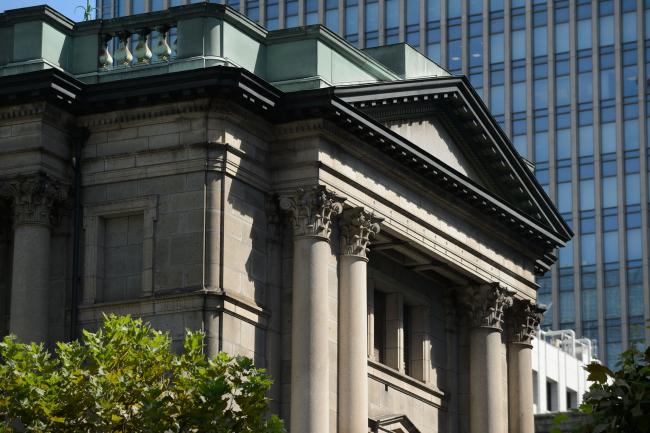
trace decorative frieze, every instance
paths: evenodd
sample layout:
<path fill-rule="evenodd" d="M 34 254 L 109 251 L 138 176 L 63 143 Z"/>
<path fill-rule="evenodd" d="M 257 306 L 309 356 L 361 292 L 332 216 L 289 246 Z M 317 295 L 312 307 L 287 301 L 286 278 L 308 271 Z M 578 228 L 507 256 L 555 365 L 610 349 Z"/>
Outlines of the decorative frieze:
<path fill-rule="evenodd" d="M 379 223 L 384 219 L 374 216 L 373 213 L 361 208 L 352 208 L 344 211 L 339 224 L 340 230 L 340 244 L 341 254 L 345 255 L 358 256 L 363 258 L 367 258 L 368 247 L 371 239 L 380 231 Z"/>
<path fill-rule="evenodd" d="M 8 197 L 13 200 L 14 212 L 14 221 L 15 225 L 32 224 L 50 225 L 52 222 L 54 206 L 56 203 L 64 201 L 67 196 L 67 189 L 60 181 L 56 180 L 45 174 L 40 173 L 29 176 L 21 176 L 3 181 L 0 185 L 0 194 Z"/>
<path fill-rule="evenodd" d="M 321 237 L 329 241 L 332 219 L 342 212 L 343 208 L 342 204 L 346 198 L 338 196 L 333 192 L 327 190 L 325 186 L 320 185 L 306 190 L 301 188 L 296 193 L 284 194 L 279 196 L 279 206 L 282 211 L 287 212 L 294 230 L 294 236 L 298 237 L 305 236 L 312 236 Z"/>
<path fill-rule="evenodd" d="M 509 290 L 497 283 L 492 283 L 483 285 L 469 287 L 463 294 L 463 302 L 473 327 L 491 328 L 502 331 L 503 319 L 504 310 L 512 305 L 514 292 Z"/>
<path fill-rule="evenodd" d="M 508 310 L 508 319 L 509 341 L 513 343 L 523 344 L 532 346 L 531 342 L 539 325 L 542 321 L 545 308 L 528 300 L 520 300 L 516 299 L 513 303 L 512 307 Z"/>

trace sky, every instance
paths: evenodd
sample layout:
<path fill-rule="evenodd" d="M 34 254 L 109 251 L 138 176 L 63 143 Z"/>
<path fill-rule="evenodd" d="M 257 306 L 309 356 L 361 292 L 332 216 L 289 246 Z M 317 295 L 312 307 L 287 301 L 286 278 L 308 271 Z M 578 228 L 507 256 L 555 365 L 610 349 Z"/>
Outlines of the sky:
<path fill-rule="evenodd" d="M 79 21 L 83 20 L 83 10 L 80 8 L 75 11 L 76 6 L 86 6 L 86 0 L 0 0 L 0 13 L 8 9 L 13 9 L 45 4 L 47 4 L 58 11 L 75 21 Z M 91 0 L 91 6 L 95 6 L 95 0 Z"/>

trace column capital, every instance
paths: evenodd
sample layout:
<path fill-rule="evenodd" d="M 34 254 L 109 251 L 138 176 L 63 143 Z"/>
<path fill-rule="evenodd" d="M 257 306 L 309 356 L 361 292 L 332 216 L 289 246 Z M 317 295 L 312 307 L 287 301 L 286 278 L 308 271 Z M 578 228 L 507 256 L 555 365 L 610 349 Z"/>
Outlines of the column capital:
<path fill-rule="evenodd" d="M 23 176 L 4 180 L 0 185 L 0 195 L 4 195 L 9 197 L 13 200 L 14 212 L 14 223 L 17 225 L 29 224 L 50 225 L 52 221 L 54 206 L 57 202 L 61 202 L 66 199 L 67 193 L 65 186 L 59 181 L 43 173 L 33 174 L 35 175 Z"/>
<path fill-rule="evenodd" d="M 529 300 L 525 300 L 515 299 L 512 306 L 508 311 L 508 315 L 507 319 L 509 334 L 509 342 L 517 344 L 532 346 L 531 342 L 539 325 L 543 318 L 543 314 L 546 308 L 537 304 Z"/>
<path fill-rule="evenodd" d="M 482 328 L 490 328 L 502 332 L 503 328 L 503 315 L 504 309 L 508 308 L 512 305 L 514 292 L 505 288 L 498 283 L 491 283 L 487 284 L 468 287 L 462 294 L 461 298 L 471 322 L 471 327 Z"/>
<path fill-rule="evenodd" d="M 379 223 L 384 220 L 376 216 L 371 212 L 359 207 L 343 210 L 339 223 L 340 231 L 340 250 L 342 255 L 356 256 L 367 260 L 367 254 L 371 238 L 375 236 L 380 230 Z"/>
<path fill-rule="evenodd" d="M 342 203 L 346 200 L 331 191 L 327 190 L 325 186 L 320 185 L 309 189 L 300 188 L 296 192 L 279 195 L 279 206 L 281 210 L 288 213 L 294 232 L 294 237 L 319 237 L 329 241 L 331 230 L 331 224 L 334 217 L 342 212 L 343 208 Z"/>

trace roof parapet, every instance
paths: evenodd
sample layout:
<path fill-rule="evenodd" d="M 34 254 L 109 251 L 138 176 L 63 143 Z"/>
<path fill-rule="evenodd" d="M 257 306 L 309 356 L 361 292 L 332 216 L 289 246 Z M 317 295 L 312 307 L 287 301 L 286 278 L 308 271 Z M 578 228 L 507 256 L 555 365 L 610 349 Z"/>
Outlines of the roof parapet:
<path fill-rule="evenodd" d="M 60 69 L 87 83 L 114 81 L 129 77 L 153 75 L 220 65 L 244 68 L 286 91 L 291 91 L 350 84 L 397 81 L 418 76 L 437 76 L 445 71 L 408 46 L 397 46 L 402 55 L 393 58 L 376 50 L 365 52 L 354 47 L 338 35 L 320 25 L 269 31 L 228 6 L 209 3 L 199 3 L 169 8 L 162 11 L 75 23 L 48 6 L 10 10 L 0 14 L 0 39 L 4 42 L 0 47 L 0 76 L 53 68 Z"/>

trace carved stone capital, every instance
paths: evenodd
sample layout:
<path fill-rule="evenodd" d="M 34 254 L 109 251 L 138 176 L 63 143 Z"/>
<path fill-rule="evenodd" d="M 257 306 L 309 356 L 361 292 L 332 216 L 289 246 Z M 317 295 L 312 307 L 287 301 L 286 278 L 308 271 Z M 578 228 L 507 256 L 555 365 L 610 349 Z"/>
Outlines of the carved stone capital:
<path fill-rule="evenodd" d="M 528 300 L 514 300 L 512 307 L 508 311 L 507 319 L 509 334 L 509 342 L 527 345 L 532 347 L 531 343 L 537 329 L 543 318 L 543 313 L 547 309 Z"/>
<path fill-rule="evenodd" d="M 345 199 L 326 189 L 326 186 L 318 186 L 306 190 L 301 188 L 297 192 L 288 194 L 283 194 L 279 196 L 279 206 L 281 210 L 288 213 L 294 232 L 294 237 L 320 237 L 329 241 L 331 230 L 331 224 L 334 217 L 342 212 L 343 208 L 342 204 Z"/>
<path fill-rule="evenodd" d="M 375 236 L 380 230 L 379 223 L 384 219 L 375 217 L 373 213 L 361 208 L 353 208 L 343 211 L 339 224 L 340 232 L 340 246 L 341 254 L 360 257 L 367 259 L 368 248 L 371 238 Z"/>
<path fill-rule="evenodd" d="M 30 176 L 23 176 L 6 180 L 0 185 L 0 193 L 9 197 L 13 200 L 14 212 L 14 223 L 18 225 L 31 224 L 50 225 L 52 222 L 54 207 L 55 203 L 64 201 L 67 195 L 65 186 L 58 181 L 44 174 L 38 174 Z"/>
<path fill-rule="evenodd" d="M 513 292 L 495 283 L 482 285 L 469 287 L 462 295 L 462 302 L 468 314 L 472 327 L 489 328 L 495 329 L 501 332 L 503 329 L 503 316 L 504 310 L 512 305 L 513 301 Z"/>

